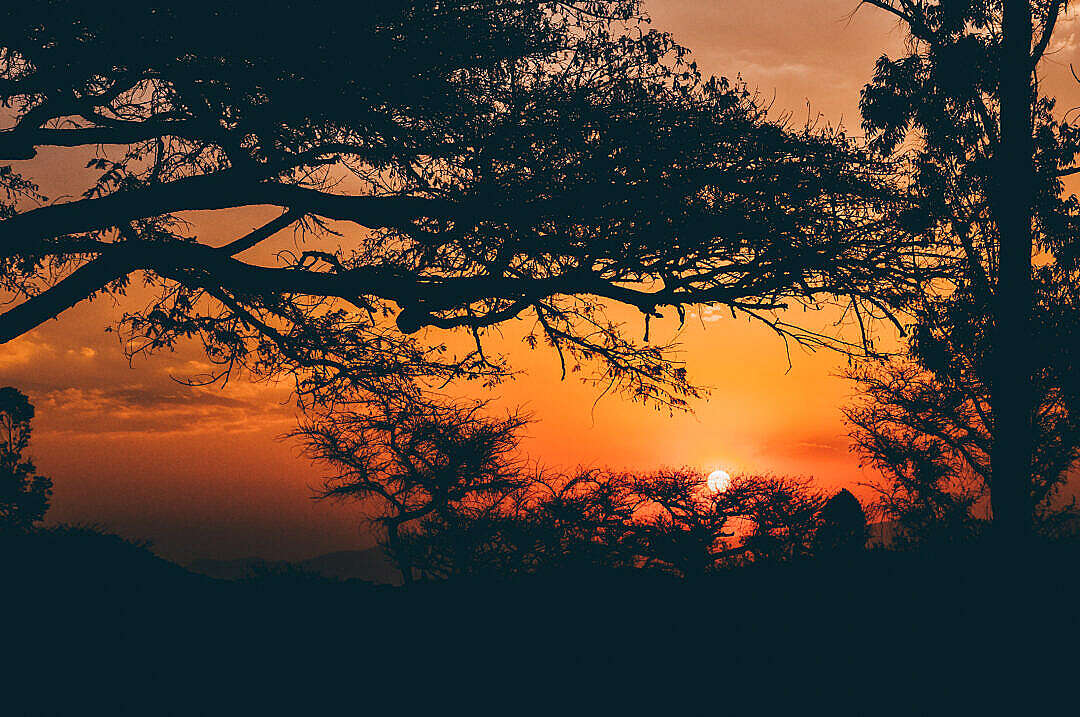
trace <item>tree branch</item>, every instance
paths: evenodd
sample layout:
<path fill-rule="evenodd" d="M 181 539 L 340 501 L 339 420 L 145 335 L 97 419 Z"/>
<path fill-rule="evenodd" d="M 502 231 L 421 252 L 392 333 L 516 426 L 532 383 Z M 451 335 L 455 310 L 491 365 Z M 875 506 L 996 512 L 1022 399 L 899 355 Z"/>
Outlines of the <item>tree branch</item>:
<path fill-rule="evenodd" d="M 392 196 L 381 197 L 337 195 L 294 185 L 253 181 L 248 174 L 232 170 L 211 175 L 188 178 L 153 186 L 114 193 L 103 197 L 50 205 L 19 214 L 0 223 L 0 257 L 42 250 L 41 242 L 56 237 L 87 232 L 129 223 L 141 219 L 182 211 L 227 209 L 255 205 L 280 206 L 334 220 L 350 221 L 369 228 L 398 227 L 424 217 L 449 217 L 457 213 L 450 202 L 416 197 Z M 63 242 L 54 245 L 62 251 Z"/>
<path fill-rule="evenodd" d="M 152 268 L 154 251 L 166 245 L 130 241 L 102 246 L 102 255 L 79 268 L 47 290 L 30 298 L 0 315 L 0 344 L 5 343 L 51 319 L 103 289 L 110 283 L 141 268 Z M 208 249 L 222 257 L 230 257 L 247 249 L 266 239 L 300 218 L 296 213 L 288 212 L 248 234 L 222 247 L 215 249 L 192 244 L 184 245 L 200 251 Z"/>
<path fill-rule="evenodd" d="M 1034 69 L 1043 56 L 1046 50 L 1054 32 L 1058 18 L 1065 6 L 1066 0 L 1053 0 L 1050 4 L 1047 17 L 1038 41 L 1032 51 L 1031 64 Z"/>
<path fill-rule="evenodd" d="M 104 288 L 107 284 L 120 278 L 135 268 L 117 261 L 112 257 L 100 257 L 81 267 L 47 290 L 30 298 L 0 315 L 0 344 L 5 343 L 39 326 Z"/>
<path fill-rule="evenodd" d="M 72 129 L 25 129 L 21 127 L 0 131 L 0 160 L 26 160 L 36 157 L 38 147 L 50 146 L 57 147 L 74 147 L 104 145 L 128 145 L 168 136 L 186 137 L 190 135 L 191 124 L 187 122 L 132 122 L 110 127 L 95 127 Z"/>

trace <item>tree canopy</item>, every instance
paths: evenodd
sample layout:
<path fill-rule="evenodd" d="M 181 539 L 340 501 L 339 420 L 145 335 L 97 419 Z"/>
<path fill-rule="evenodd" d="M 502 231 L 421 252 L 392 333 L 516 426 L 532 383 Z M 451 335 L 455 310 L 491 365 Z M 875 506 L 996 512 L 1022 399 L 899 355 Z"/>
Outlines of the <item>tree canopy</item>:
<path fill-rule="evenodd" d="M 792 327 L 777 310 L 833 302 L 849 307 L 861 325 L 906 300 L 912 290 L 904 234 L 892 221 L 903 206 L 885 181 L 888 166 L 861 153 L 839 132 L 795 127 L 773 118 L 741 84 L 702 76 L 684 48 L 649 26 L 636 0 L 541 2 L 394 0 L 371 7 L 329 0 L 258 3 L 128 3 L 57 1 L 11 5 L 0 11 L 0 98 L 12 121 L 0 134 L 2 208 L 0 283 L 21 302 L 0 316 L 0 340 L 11 340 L 84 299 L 143 281 L 157 298 L 121 320 L 128 352 L 151 351 L 196 338 L 219 368 L 209 381 L 243 370 L 260 377 L 294 374 L 300 395 L 316 399 L 465 377 L 496 381 L 510 371 L 504 359 L 484 349 L 488 329 L 515 318 L 528 318 L 527 342 L 557 349 L 565 371 L 588 365 L 585 377 L 644 401 L 680 407 L 695 391 L 667 346 L 637 342 L 604 314 L 607 306 L 625 304 L 649 319 L 672 307 L 681 319 L 695 305 L 727 306 L 808 344 L 844 343 Z M 63 147 L 62 160 L 95 172 L 80 196 L 50 200 L 42 195 L 35 152 Z M 270 207 L 267 223 L 220 243 L 207 240 L 207 211 L 222 215 L 241 207 Z M 465 332 L 475 349 L 451 350 L 441 334 L 422 329 Z M 294 242 L 288 251 L 266 249 L 291 228 Z"/>
<path fill-rule="evenodd" d="M 2 387 L 0 391 L 0 531 L 26 531 L 43 518 L 49 507 L 52 490 L 52 481 L 48 478 L 37 474 L 35 465 L 25 454 L 30 442 L 34 407 L 23 393 L 12 387 Z"/>

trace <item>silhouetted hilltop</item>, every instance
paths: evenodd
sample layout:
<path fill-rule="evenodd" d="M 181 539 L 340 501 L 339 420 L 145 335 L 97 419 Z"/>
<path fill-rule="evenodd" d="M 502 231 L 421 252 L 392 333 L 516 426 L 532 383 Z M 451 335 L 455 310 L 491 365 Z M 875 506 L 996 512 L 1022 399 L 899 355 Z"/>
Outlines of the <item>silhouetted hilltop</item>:
<path fill-rule="evenodd" d="M 380 546 L 363 550 L 338 551 L 295 562 L 281 561 L 270 561 L 257 557 L 242 558 L 229 560 L 199 559 L 188 564 L 186 568 L 196 573 L 221 580 L 236 580 L 253 579 L 273 573 L 306 573 L 339 580 L 361 580 L 374 583 L 397 585 L 401 583 L 400 574 Z"/>
<path fill-rule="evenodd" d="M 91 526 L 58 525 L 24 534 L 0 536 L 0 560 L 8 573 L 32 576 L 38 581 L 71 584 L 99 585 L 109 588 L 137 588 L 143 585 L 189 581 L 193 576 L 187 569 L 153 554 L 150 544 L 107 533 Z"/>

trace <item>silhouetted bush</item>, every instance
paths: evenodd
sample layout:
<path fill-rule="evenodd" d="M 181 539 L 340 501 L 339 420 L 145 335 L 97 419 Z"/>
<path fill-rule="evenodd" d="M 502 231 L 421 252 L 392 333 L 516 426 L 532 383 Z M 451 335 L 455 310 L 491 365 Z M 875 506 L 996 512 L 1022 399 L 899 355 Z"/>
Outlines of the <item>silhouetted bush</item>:
<path fill-rule="evenodd" d="M 866 515 L 861 505 L 850 491 L 843 489 L 827 501 L 818 513 L 818 526 L 814 536 L 813 544 L 815 552 L 820 555 L 851 554 L 865 549 L 868 535 Z"/>

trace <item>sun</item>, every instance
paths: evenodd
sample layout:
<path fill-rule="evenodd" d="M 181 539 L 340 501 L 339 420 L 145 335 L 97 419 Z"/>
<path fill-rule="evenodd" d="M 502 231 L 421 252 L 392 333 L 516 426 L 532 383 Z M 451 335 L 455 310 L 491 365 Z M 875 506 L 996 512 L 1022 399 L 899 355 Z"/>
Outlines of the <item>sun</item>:
<path fill-rule="evenodd" d="M 726 471 L 717 469 L 708 475 L 707 482 L 707 486 L 710 491 L 719 493 L 727 490 L 731 482 L 731 477 Z"/>

